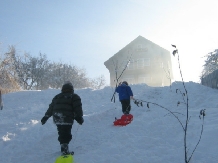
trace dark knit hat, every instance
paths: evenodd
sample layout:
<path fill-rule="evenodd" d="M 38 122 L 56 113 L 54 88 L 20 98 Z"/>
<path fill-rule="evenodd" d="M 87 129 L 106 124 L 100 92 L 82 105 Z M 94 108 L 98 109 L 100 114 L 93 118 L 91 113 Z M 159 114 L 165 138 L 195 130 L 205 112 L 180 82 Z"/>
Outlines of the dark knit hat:
<path fill-rule="evenodd" d="M 64 92 L 72 92 L 74 89 L 72 83 L 69 82 L 69 83 L 64 84 L 62 87 L 61 91 Z"/>
<path fill-rule="evenodd" d="M 122 83 L 128 86 L 128 85 L 127 81 L 123 81 Z"/>

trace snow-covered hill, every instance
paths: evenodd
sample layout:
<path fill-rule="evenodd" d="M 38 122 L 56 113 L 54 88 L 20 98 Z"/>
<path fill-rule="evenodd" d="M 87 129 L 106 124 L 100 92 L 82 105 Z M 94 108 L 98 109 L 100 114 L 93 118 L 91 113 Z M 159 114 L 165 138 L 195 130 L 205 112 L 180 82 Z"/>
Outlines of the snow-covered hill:
<path fill-rule="evenodd" d="M 129 125 L 125 127 L 117 127 L 113 126 L 114 118 L 122 116 L 121 105 L 116 94 L 116 103 L 110 101 L 114 91 L 110 86 L 100 90 L 87 89 L 75 90 L 76 93 L 81 96 L 84 113 L 84 124 L 81 126 L 75 122 L 72 129 L 73 139 L 69 145 L 70 149 L 75 152 L 74 159 L 76 163 L 179 163 L 184 163 L 184 148 L 183 141 L 184 133 L 180 124 L 170 113 L 160 107 L 151 104 L 148 109 L 145 102 L 143 107 L 138 107 L 132 101 L 132 108 L 131 112 L 134 116 L 133 122 Z M 60 155 L 60 146 L 57 137 L 57 132 L 56 127 L 53 123 L 51 117 L 43 127 L 40 121 L 53 97 L 61 91 L 54 89 L 39 91 L 24 91 L 13 93 L 3 95 L 4 109 L 0 111 L 0 163 L 53 163 L 58 155 Z M 191 116 L 188 129 L 188 146 L 190 154 L 199 138 L 201 129 L 202 121 L 199 117 L 199 113 L 201 109 L 206 109 L 206 114 L 203 135 L 200 143 L 190 163 L 218 163 L 218 157 L 217 153 L 218 143 L 218 90 L 212 89 L 193 82 L 184 83 L 188 91 L 190 115 Z M 165 87 L 156 88 L 145 85 L 131 85 L 135 98 L 156 103 L 165 107 L 176 113 L 184 124 L 186 110 L 186 106 L 182 103 L 177 107 L 177 101 L 183 102 L 181 94 L 176 93 L 176 89 L 184 90 L 181 82 L 174 82 L 171 88 Z"/>

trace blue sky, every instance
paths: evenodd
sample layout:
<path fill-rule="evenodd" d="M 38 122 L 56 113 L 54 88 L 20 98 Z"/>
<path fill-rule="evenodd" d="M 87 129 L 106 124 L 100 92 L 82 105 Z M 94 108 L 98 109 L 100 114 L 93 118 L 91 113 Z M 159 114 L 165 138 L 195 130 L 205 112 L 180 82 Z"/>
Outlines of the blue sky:
<path fill-rule="evenodd" d="M 113 55 L 133 40 L 140 35 L 172 52 L 171 44 L 176 44 L 179 49 L 181 57 L 181 66 L 183 70 L 185 80 L 198 82 L 203 63 L 202 56 L 218 48 L 218 31 L 217 15 L 218 2 L 215 0 L 210 0 L 206 1 L 202 0 L 161 0 L 99 0 L 67 0 L 63 1 L 51 0 L 9 0 L 0 2 L 0 52 L 6 52 L 8 45 L 15 45 L 18 53 L 21 54 L 27 52 L 36 57 L 40 52 L 47 55 L 48 59 L 52 61 L 61 61 L 65 63 L 73 64 L 81 68 L 85 68 L 88 76 L 92 78 L 99 76 L 103 74 L 109 84 L 109 72 L 106 68 L 103 63 Z M 179 73 L 175 67 L 174 75 L 176 80 L 179 80 Z M 177 67 L 176 59 L 172 57 L 173 66 Z"/>

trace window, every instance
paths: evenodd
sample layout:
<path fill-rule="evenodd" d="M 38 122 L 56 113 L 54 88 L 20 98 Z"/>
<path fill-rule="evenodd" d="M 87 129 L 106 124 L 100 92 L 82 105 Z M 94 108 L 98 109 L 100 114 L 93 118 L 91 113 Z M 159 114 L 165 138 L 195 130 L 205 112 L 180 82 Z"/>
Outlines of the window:
<path fill-rule="evenodd" d="M 138 46 L 137 44 L 136 51 L 142 51 L 142 45 L 140 43 Z"/>
<path fill-rule="evenodd" d="M 149 50 L 145 47 L 144 47 L 140 44 L 137 45 L 135 50 L 138 52 L 147 52 Z"/>
<path fill-rule="evenodd" d="M 127 68 L 128 70 L 141 69 L 142 69 L 147 66 L 150 66 L 150 58 L 138 58 L 140 59 L 132 60 L 130 61 Z"/>
<path fill-rule="evenodd" d="M 140 45 L 139 43 L 137 46 L 137 49 L 141 49 L 142 47 L 141 43 Z"/>
<path fill-rule="evenodd" d="M 141 59 L 137 59 L 137 69 L 142 69 L 146 66 L 150 66 L 150 58 L 139 58 Z"/>
<path fill-rule="evenodd" d="M 138 83 L 150 83 L 151 82 L 151 78 L 150 75 L 140 75 L 138 78 Z"/>
<path fill-rule="evenodd" d="M 137 69 L 143 69 L 144 67 L 144 59 L 138 59 L 137 62 Z"/>
<path fill-rule="evenodd" d="M 144 62 L 144 66 L 150 66 L 150 58 L 148 58 L 146 59 L 145 57 Z"/>

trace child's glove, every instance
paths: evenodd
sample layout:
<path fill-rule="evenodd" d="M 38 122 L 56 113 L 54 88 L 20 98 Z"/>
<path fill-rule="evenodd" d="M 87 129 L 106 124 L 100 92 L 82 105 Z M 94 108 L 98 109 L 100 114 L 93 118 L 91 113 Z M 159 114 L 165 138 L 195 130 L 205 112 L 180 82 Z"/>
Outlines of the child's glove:
<path fill-rule="evenodd" d="M 76 117 L 75 119 L 77 122 L 78 123 L 81 125 L 82 125 L 84 121 L 83 117 Z"/>
<path fill-rule="evenodd" d="M 48 116 L 44 116 L 41 120 L 42 125 L 44 125 L 49 118 Z"/>

